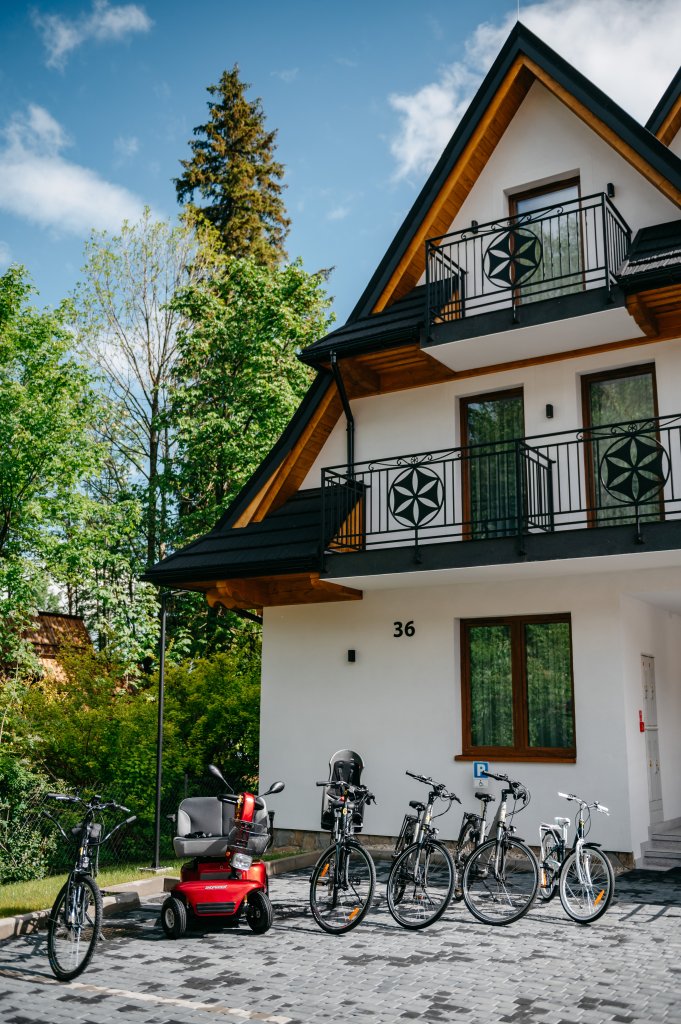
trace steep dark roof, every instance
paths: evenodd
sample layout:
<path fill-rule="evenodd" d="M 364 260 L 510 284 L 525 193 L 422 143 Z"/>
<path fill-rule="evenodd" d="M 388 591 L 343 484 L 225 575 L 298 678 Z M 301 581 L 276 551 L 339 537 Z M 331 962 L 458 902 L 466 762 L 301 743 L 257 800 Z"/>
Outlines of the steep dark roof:
<path fill-rule="evenodd" d="M 232 525 L 276 469 L 296 444 L 326 393 L 329 387 L 336 388 L 333 378 L 328 371 L 320 371 L 316 377 L 288 425 L 270 452 L 238 494 L 216 526 L 215 530 Z"/>
<path fill-rule="evenodd" d="M 242 528 L 235 528 L 220 523 L 209 533 L 167 557 L 146 572 L 144 579 L 160 586 L 180 586 L 189 582 L 311 571 L 319 570 L 321 543 L 321 488 L 298 491 L 280 508 L 258 523 L 252 523 Z M 325 523 L 327 536 L 323 537 L 324 547 L 338 531 L 342 521 L 352 509 L 346 497 L 336 503 L 336 510 L 327 511 Z"/>
<path fill-rule="evenodd" d="M 673 108 L 677 100 L 681 94 L 681 68 L 680 66 L 652 113 L 645 126 L 655 136 L 658 131 Z"/>
<path fill-rule="evenodd" d="M 397 345 L 418 340 L 420 329 L 425 321 L 426 286 L 418 286 L 383 311 L 347 323 L 305 349 L 301 355 L 303 361 L 312 365 L 317 365 L 329 356 L 330 352 L 336 350 L 344 357 L 382 347 L 387 343 Z"/>
<path fill-rule="evenodd" d="M 647 130 L 579 72 L 518 21 L 513 29 L 440 158 L 351 314 L 349 320 L 354 321 L 368 315 L 375 305 L 403 256 L 415 230 L 426 215 L 472 136 L 481 118 L 516 59 L 523 54 L 540 66 L 561 86 L 567 90 L 595 116 L 605 123 L 628 145 L 667 180 L 681 191 L 681 161 Z"/>
<path fill-rule="evenodd" d="M 628 291 L 645 287 L 675 283 L 681 280 L 681 220 L 641 228 L 633 239 L 629 254 L 618 275 L 619 283 Z"/>

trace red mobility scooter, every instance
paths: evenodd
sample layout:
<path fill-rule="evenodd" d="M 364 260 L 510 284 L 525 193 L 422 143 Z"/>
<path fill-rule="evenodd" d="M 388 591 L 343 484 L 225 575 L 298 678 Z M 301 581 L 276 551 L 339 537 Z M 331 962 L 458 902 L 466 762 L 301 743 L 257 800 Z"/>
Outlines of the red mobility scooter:
<path fill-rule="evenodd" d="M 205 921 L 216 923 L 222 918 L 225 924 L 236 925 L 243 915 L 248 925 L 257 935 L 266 932 L 273 924 L 273 910 L 268 894 L 266 867 L 260 858 L 272 840 L 264 797 L 283 791 L 285 783 L 278 781 L 262 797 L 249 793 L 223 793 L 216 797 L 187 798 L 180 803 L 176 819 L 176 835 L 173 842 L 176 855 L 193 857 L 181 870 L 181 879 L 161 907 L 161 923 L 166 936 L 175 939 L 183 935 L 189 923 Z M 218 768 L 209 764 L 209 771 L 231 790 Z"/>

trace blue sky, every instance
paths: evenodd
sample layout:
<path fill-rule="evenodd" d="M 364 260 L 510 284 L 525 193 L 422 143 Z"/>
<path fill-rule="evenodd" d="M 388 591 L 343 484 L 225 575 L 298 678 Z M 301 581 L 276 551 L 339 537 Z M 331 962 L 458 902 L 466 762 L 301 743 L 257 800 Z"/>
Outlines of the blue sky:
<path fill-rule="evenodd" d="M 290 257 L 301 256 L 308 270 L 334 266 L 330 287 L 340 323 L 346 318 L 515 20 L 517 0 L 488 0 L 485 4 L 350 0 L 342 4 L 263 0 L 253 5 L 226 0 L 154 0 L 136 3 L 97 0 L 37 0 L 29 5 L 10 0 L 0 7 L 0 270 L 14 261 L 26 264 L 45 304 L 55 304 L 75 287 L 81 265 L 83 243 L 92 226 L 115 231 L 124 216 L 134 220 L 145 203 L 163 218 L 177 217 L 174 182 L 194 126 L 206 119 L 206 87 L 237 61 L 254 97 L 261 96 L 269 127 L 278 129 L 278 157 L 286 166 L 286 203 L 293 225 L 287 244 Z M 637 117 L 644 121 L 677 68 L 681 53 L 681 26 L 677 0 L 548 0 L 520 6 L 522 20 Z"/>

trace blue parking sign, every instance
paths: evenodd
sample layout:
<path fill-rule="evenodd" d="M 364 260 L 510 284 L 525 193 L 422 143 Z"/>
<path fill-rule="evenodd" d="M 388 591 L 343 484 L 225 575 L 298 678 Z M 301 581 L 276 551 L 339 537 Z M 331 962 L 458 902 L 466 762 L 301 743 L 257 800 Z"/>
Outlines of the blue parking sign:
<path fill-rule="evenodd" d="M 488 779 L 485 774 L 489 768 L 489 762 L 483 761 L 473 761 L 473 773 L 474 789 L 487 789 L 489 785 Z"/>

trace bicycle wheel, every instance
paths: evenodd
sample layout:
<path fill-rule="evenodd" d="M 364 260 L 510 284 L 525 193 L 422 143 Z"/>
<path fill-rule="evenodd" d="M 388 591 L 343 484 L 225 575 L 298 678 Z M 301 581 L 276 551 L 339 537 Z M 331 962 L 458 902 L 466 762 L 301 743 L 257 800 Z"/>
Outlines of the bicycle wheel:
<path fill-rule="evenodd" d="M 557 833 L 552 831 L 542 833 L 540 852 L 540 882 L 538 892 L 539 897 L 545 902 L 552 900 L 558 891 L 558 875 L 560 871 L 560 839 Z"/>
<path fill-rule="evenodd" d="M 421 845 L 414 844 L 406 849 L 393 864 L 388 880 L 387 899 L 389 910 L 396 921 L 404 927 L 410 929 L 424 928 L 438 920 L 446 910 L 451 900 L 456 874 L 451 856 L 442 843 L 432 840 Z"/>
<path fill-rule="evenodd" d="M 454 860 L 456 872 L 456 882 L 453 895 L 454 900 L 458 902 L 463 899 L 463 885 L 462 881 L 465 864 L 475 849 L 478 836 L 477 830 L 471 824 L 459 838 L 455 855 Z"/>
<path fill-rule="evenodd" d="M 464 899 L 469 910 L 480 921 L 494 925 L 505 925 L 517 920 L 527 913 L 536 897 L 539 879 L 539 872 L 536 858 L 529 848 L 517 840 L 505 837 L 499 844 L 496 840 L 487 840 L 469 858 L 464 869 L 463 884 Z"/>
<path fill-rule="evenodd" d="M 75 877 L 70 877 L 60 891 L 53 906 L 48 925 L 48 956 L 51 969 L 59 980 L 66 981 L 75 978 L 85 970 L 92 959 L 100 932 L 102 916 L 102 898 L 99 888 L 90 876 L 82 875 Z"/>
<path fill-rule="evenodd" d="M 560 899 L 564 909 L 571 918 L 581 924 L 589 924 L 601 917 L 607 910 L 613 898 L 615 887 L 614 873 L 607 857 L 600 850 L 584 847 L 579 851 L 573 852 L 565 861 L 562 867 L 559 880 Z"/>
<path fill-rule="evenodd" d="M 376 876 L 374 863 L 367 851 L 355 841 L 338 846 L 331 846 L 322 855 L 314 868 L 310 883 L 310 905 L 313 916 L 322 929 L 331 933 L 343 933 L 357 926 L 364 918 L 370 907 L 375 887 Z"/>

